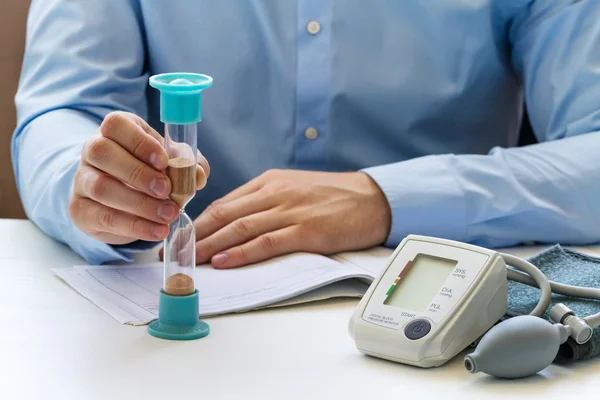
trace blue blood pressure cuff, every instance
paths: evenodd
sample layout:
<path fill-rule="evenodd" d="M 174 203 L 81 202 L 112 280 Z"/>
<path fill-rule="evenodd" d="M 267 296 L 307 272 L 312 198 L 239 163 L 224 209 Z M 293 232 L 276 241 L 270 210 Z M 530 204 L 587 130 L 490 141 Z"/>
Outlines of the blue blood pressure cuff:
<path fill-rule="evenodd" d="M 594 257 L 556 245 L 529 259 L 532 264 L 539 268 L 549 280 L 559 283 L 583 287 L 600 288 L 600 258 Z M 521 283 L 508 280 L 508 306 L 507 317 L 529 314 L 538 303 L 540 293 L 539 289 L 531 287 Z M 600 327 L 594 329 L 592 338 L 586 343 L 579 345 L 571 337 L 561 347 L 555 361 L 562 364 L 591 358 L 600 355 Z M 550 310 L 556 303 L 563 303 L 581 318 L 600 312 L 600 301 L 584 299 L 552 294 L 552 301 L 543 317 L 550 321 Z"/>

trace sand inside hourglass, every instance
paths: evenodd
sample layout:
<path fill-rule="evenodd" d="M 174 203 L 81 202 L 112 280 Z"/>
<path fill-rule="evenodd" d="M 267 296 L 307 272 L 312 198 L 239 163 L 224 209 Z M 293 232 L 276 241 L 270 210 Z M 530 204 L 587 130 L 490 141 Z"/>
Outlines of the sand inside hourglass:
<path fill-rule="evenodd" d="M 183 273 L 176 273 L 168 278 L 165 283 L 164 292 L 170 295 L 177 296 L 183 296 L 192 294 L 194 291 L 194 285 L 193 281 L 191 277 Z"/>
<path fill-rule="evenodd" d="M 175 296 L 186 296 L 194 293 L 195 289 L 194 275 L 195 273 L 195 258 L 196 244 L 195 230 L 191 219 L 184 213 L 180 213 L 176 221 L 171 224 L 169 237 L 165 240 L 164 259 L 165 264 L 164 269 L 165 280 L 163 289 L 165 293 Z"/>
<path fill-rule="evenodd" d="M 188 201 L 192 199 L 196 192 L 196 171 L 197 167 L 194 159 L 178 157 L 169 160 L 166 173 L 171 182 L 171 189 L 170 198 L 183 210 Z M 178 272 L 168 277 L 165 283 L 164 291 L 168 294 L 176 296 L 184 296 L 194 293 L 194 283 L 192 278 L 184 273 Z M 176 236 L 173 246 L 178 252 L 185 244 L 185 240 L 180 236 Z M 178 233 L 184 234 L 183 231 Z M 177 260 L 178 256 L 173 259 Z"/>
<path fill-rule="evenodd" d="M 194 159 L 184 158 L 178 158 L 169 159 L 166 173 L 170 180 L 172 188 L 171 191 L 170 198 L 182 209 L 189 200 L 194 197 L 196 190 L 196 163 Z"/>

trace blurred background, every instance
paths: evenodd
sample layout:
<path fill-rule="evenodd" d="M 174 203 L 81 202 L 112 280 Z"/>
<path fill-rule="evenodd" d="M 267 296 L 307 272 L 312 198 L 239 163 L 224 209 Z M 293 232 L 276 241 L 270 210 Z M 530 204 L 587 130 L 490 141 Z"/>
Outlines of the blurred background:
<path fill-rule="evenodd" d="M 10 142 L 15 126 L 15 114 L 14 97 L 17 87 L 22 61 L 25 39 L 26 23 L 30 0 L 2 0 L 2 12 L 0 12 L 0 60 L 0 191 L 0 218 L 26 218 L 16 188 L 10 155 Z M 526 117 L 523 122 L 519 145 L 524 145 L 535 143 L 535 139 L 528 121 Z"/>
<path fill-rule="evenodd" d="M 2 0 L 2 12 L 0 12 L 0 59 L 0 186 L 0 218 L 24 218 L 25 215 L 16 189 L 10 155 L 10 142 L 15 126 L 15 114 L 14 97 L 17 87 L 22 60 L 25 38 L 26 19 L 30 0 Z"/>

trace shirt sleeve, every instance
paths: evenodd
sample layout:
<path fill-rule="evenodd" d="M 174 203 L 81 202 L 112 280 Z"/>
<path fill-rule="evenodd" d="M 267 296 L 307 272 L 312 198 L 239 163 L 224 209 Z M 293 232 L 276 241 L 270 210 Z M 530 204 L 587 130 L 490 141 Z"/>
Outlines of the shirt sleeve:
<path fill-rule="evenodd" d="M 522 0 L 519 7 L 509 2 L 515 11 L 507 24 L 512 66 L 523 83 L 526 104 L 531 122 L 539 143 L 521 148 L 493 148 L 487 155 L 436 155 L 365 169 L 383 190 L 392 208 L 392 226 L 386 245 L 395 246 L 409 233 L 449 238 L 488 247 L 511 246 L 526 242 L 555 243 L 582 245 L 597 242 L 600 238 L 600 160 L 597 153 L 600 146 L 600 6 L 598 1 L 542 1 Z"/>
<path fill-rule="evenodd" d="M 94 239 L 78 230 L 71 220 L 68 211 L 68 204 L 72 190 L 74 174 L 79 163 L 83 142 L 96 132 L 104 116 L 112 111 L 123 110 L 135 113 L 145 118 L 147 112 L 145 94 L 147 78 L 145 70 L 144 43 L 138 9 L 134 1 L 108 0 L 86 2 L 62 0 L 53 1 L 33 0 L 28 17 L 26 47 L 20 82 L 15 100 L 17 108 L 17 127 L 12 140 L 12 158 L 18 189 L 27 215 L 42 231 L 59 241 L 68 245 L 88 262 L 95 264 L 113 260 L 131 260 L 130 253 L 151 246 L 151 243 L 136 243 L 130 246 L 110 246 Z"/>

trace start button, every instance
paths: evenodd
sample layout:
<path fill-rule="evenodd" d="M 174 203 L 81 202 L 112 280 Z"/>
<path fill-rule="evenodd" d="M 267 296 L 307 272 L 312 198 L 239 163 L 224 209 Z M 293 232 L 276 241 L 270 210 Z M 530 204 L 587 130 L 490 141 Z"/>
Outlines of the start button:
<path fill-rule="evenodd" d="M 416 340 L 422 338 L 428 334 L 431 329 L 431 325 L 428 321 L 424 320 L 414 320 L 407 325 L 404 331 L 407 338 L 412 340 Z"/>

